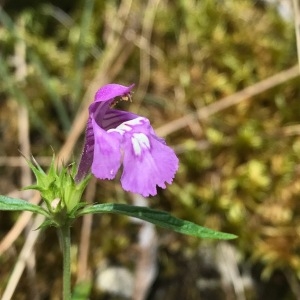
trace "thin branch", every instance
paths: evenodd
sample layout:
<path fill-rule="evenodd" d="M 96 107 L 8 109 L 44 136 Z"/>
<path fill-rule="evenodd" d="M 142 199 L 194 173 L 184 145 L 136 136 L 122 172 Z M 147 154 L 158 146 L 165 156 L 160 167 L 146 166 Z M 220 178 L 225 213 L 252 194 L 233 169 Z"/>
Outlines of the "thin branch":
<path fill-rule="evenodd" d="M 134 289 L 132 299 L 135 300 L 144 300 L 147 296 L 152 285 L 158 273 L 157 260 L 158 239 L 156 229 L 154 225 L 150 223 L 132 218 L 132 221 L 136 223 L 140 223 L 141 225 L 138 235 L 138 240 L 135 272 Z M 141 196 L 134 194 L 130 194 L 134 205 L 150 206 L 147 199 Z"/>
<path fill-rule="evenodd" d="M 300 13 L 299 0 L 293 0 L 294 18 L 295 33 L 296 37 L 297 50 L 298 62 L 299 70 L 300 68 Z"/>
<path fill-rule="evenodd" d="M 162 136 L 166 136 L 183 128 L 188 126 L 189 122 L 193 121 L 197 119 L 206 119 L 212 115 L 251 98 L 279 85 L 284 83 L 297 77 L 300 75 L 299 67 L 297 65 L 287 70 L 282 71 L 249 87 L 246 88 L 232 95 L 226 97 L 205 107 L 201 108 L 194 113 L 191 113 L 186 115 L 158 128 L 156 131 L 158 135 Z"/>
<path fill-rule="evenodd" d="M 1 300 L 8 300 L 13 299 L 12 297 L 21 276 L 24 270 L 26 263 L 32 254 L 33 248 L 39 235 L 39 230 L 35 230 L 30 232 L 27 238 L 18 258 L 18 260 L 10 277 L 9 281 Z M 35 218 L 32 228 L 36 228 L 43 222 L 44 218 L 43 216 L 39 215 Z"/>
<path fill-rule="evenodd" d="M 0 257 L 7 250 L 8 250 L 18 237 L 32 218 L 32 213 L 30 212 L 22 212 L 19 217 L 17 221 L 14 224 L 14 225 L 1 241 L 0 246 Z M 34 196 L 33 197 L 30 201 L 30 203 L 34 204 L 38 204 L 40 201 L 40 196 L 39 192 L 35 192 Z"/>
<path fill-rule="evenodd" d="M 26 157 L 30 157 L 30 142 L 29 133 L 30 129 L 28 108 L 23 104 L 18 105 L 18 130 L 19 134 L 18 137 L 21 153 Z M 15 45 L 15 60 L 16 66 L 15 76 L 17 81 L 24 83 L 26 80 L 27 75 L 26 52 L 26 45 L 24 39 L 19 39 Z M 34 300 L 38 300 L 39 298 L 37 291 L 36 282 L 36 264 L 35 253 L 33 250 L 29 258 L 26 262 L 26 268 L 29 281 L 28 282 L 30 288 L 28 291 L 30 298 Z M 21 186 L 28 186 L 32 184 L 31 171 L 28 165 L 24 159 L 21 168 Z M 28 200 L 32 197 L 33 192 L 28 190 L 26 191 L 22 191 L 22 198 Z M 20 33 L 24 34 L 24 20 L 20 18 L 19 31 Z M 30 224 L 27 224 L 25 232 L 25 238 L 27 239 L 30 229 Z M 16 286 L 20 279 L 20 277 L 16 278 L 11 278 Z M 10 282 L 7 284 L 10 285 Z"/>
<path fill-rule="evenodd" d="M 150 66 L 151 61 L 150 59 L 151 37 L 155 18 L 158 5 L 159 5 L 160 0 L 149 0 L 146 8 L 144 12 L 144 17 L 140 42 L 142 46 L 140 49 L 140 78 L 138 88 L 136 92 L 136 97 L 138 100 L 137 104 L 134 108 L 136 112 L 139 108 L 141 102 L 145 95 L 150 81 L 151 65 Z"/>
<path fill-rule="evenodd" d="M 79 249 L 78 263 L 77 276 L 77 282 L 88 280 L 90 276 L 90 272 L 88 266 L 88 261 L 90 245 L 90 241 L 92 226 L 93 214 L 87 214 L 83 216 L 83 220 L 81 230 Z M 87 199 L 87 203 L 91 204 L 95 196 L 96 190 L 96 185 L 97 181 L 95 177 L 89 182 L 88 188 L 86 189 L 86 193 L 85 198 Z"/>
<path fill-rule="evenodd" d="M 8 156 L 10 157 L 4 156 L 0 156 L 0 166 L 18 167 L 22 167 L 24 165 L 25 161 L 24 157 L 20 156 Z M 52 157 L 42 156 L 38 157 L 35 157 L 36 161 L 42 166 L 49 166 L 52 160 Z M 26 156 L 22 149 L 21 151 L 27 159 L 28 158 L 31 156 Z"/>
<path fill-rule="evenodd" d="M 76 143 L 81 134 L 84 130 L 87 118 L 87 109 L 90 102 L 91 102 L 92 96 L 98 87 L 113 79 L 110 73 L 111 68 L 128 42 L 126 39 L 122 39 L 120 36 L 113 40 L 113 45 L 110 45 L 103 54 L 103 59 L 99 66 L 99 71 L 89 86 L 85 94 L 84 99 L 71 128 L 70 133 L 68 137 L 56 158 L 58 164 L 68 161 Z M 36 223 L 41 224 L 45 218 L 36 215 L 34 223 L 23 247 L 16 266 L 12 276 L 7 287 L 4 296 L 7 298 L 2 298 L 2 300 L 10 299 L 15 289 L 17 282 L 24 270 L 24 265 L 23 265 L 28 258 L 32 248 L 38 237 L 40 231 L 32 231 L 37 228 Z M 23 212 L 14 226 L 3 239 L 0 244 L 0 255 L 9 248 L 30 221 L 32 214 L 28 212 Z M 35 193 L 35 197 L 30 202 L 37 204 L 40 202 L 40 195 Z M 119 65 L 114 68 L 115 75 L 123 66 Z M 131 1 L 123 1 L 131 5 Z M 29 248 L 28 243 L 32 243 Z M 124 25 L 122 30 L 123 32 L 125 27 Z M 26 251 L 26 255 L 22 254 Z"/>

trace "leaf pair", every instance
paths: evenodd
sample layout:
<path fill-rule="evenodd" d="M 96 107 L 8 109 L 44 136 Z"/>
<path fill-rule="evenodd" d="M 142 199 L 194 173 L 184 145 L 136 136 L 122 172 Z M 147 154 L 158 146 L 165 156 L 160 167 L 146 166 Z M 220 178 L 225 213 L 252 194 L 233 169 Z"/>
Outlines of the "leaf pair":
<path fill-rule="evenodd" d="M 98 204 L 86 206 L 78 210 L 72 218 L 76 218 L 89 213 L 95 214 L 98 213 L 112 213 L 124 215 L 140 219 L 154 224 L 160 227 L 172 230 L 184 234 L 194 236 L 200 238 L 218 239 L 227 240 L 236 238 L 237 236 L 227 233 L 220 232 L 204 227 L 203 227 L 191 222 L 177 218 L 166 212 L 158 210 L 151 209 L 147 207 L 127 205 L 126 204 L 108 203 Z M 32 204 L 24 200 L 18 199 L 0 195 L 0 210 L 9 211 L 29 211 L 43 215 L 47 218 L 51 218 L 48 212 L 40 206 Z"/>

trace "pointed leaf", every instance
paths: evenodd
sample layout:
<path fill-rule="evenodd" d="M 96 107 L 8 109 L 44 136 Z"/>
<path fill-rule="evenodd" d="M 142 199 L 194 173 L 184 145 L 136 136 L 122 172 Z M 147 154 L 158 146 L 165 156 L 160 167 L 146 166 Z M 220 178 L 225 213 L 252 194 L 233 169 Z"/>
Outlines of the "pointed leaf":
<path fill-rule="evenodd" d="M 49 217 L 49 216 L 46 210 L 39 206 L 34 204 L 32 204 L 27 201 L 20 199 L 13 198 L 1 195 L 0 196 L 0 210 L 9 211 L 30 211 L 32 212 L 41 214 L 47 217 Z"/>
<path fill-rule="evenodd" d="M 200 238 L 223 239 L 227 240 L 237 238 L 236 235 L 215 231 L 211 229 L 203 227 L 191 222 L 177 218 L 166 212 L 158 210 L 151 209 L 147 207 L 137 206 L 122 204 L 109 203 L 107 204 L 98 204 L 86 207 L 79 211 L 77 215 L 78 216 L 90 213 L 113 213 L 125 215 L 132 217 L 138 218 L 149 222 L 161 227 L 173 230 L 180 233 L 195 236 Z"/>
<path fill-rule="evenodd" d="M 47 228 L 53 226 L 58 226 L 58 224 L 57 224 L 52 220 L 48 219 L 44 221 L 39 227 L 34 230 L 37 230 Z"/>

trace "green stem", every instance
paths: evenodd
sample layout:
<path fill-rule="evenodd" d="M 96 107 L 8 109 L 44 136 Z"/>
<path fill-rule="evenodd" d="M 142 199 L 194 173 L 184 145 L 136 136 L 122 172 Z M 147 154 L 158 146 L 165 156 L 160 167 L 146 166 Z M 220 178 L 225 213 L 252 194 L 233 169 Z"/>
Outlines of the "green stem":
<path fill-rule="evenodd" d="M 66 224 L 58 228 L 61 245 L 63 254 L 63 300 L 71 300 L 71 264 L 70 257 L 71 245 L 70 228 L 70 224 Z"/>

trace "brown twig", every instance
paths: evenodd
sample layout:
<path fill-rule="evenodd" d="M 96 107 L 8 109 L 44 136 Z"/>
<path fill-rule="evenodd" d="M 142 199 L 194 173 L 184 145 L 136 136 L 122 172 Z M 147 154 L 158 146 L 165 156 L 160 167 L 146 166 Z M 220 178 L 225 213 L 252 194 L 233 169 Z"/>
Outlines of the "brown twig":
<path fill-rule="evenodd" d="M 255 96 L 276 86 L 299 76 L 298 65 L 286 70 L 278 73 L 249 87 L 248 87 L 241 91 L 220 100 L 204 108 L 199 109 L 196 113 L 192 113 L 176 120 L 172 121 L 165 125 L 158 128 L 156 131 L 160 136 L 166 136 L 183 128 L 192 120 L 199 118 L 206 118 L 214 113 L 220 112 L 222 110 Z M 66 141 L 58 155 L 58 157 L 63 157 L 64 161 L 68 161 L 71 152 L 76 142 L 84 129 L 87 118 L 87 107 L 90 101 L 89 97 L 96 84 L 97 80 L 94 80 L 91 84 L 84 98 L 85 105 L 83 107 L 78 113 Z M 15 225 L 0 243 L 0 256 L 9 248 L 28 222 L 28 213 L 31 217 L 31 213 L 24 212 L 21 215 Z M 31 202 L 35 204 L 39 203 L 39 196 L 35 195 Z M 102 72 L 99 72 L 95 79 L 105 78 Z M 102 82 L 98 82 L 100 86 Z"/>
<path fill-rule="evenodd" d="M 293 4 L 294 16 L 294 23 L 296 39 L 297 51 L 298 61 L 298 66 L 300 71 L 300 13 L 299 0 L 292 0 Z"/>
<path fill-rule="evenodd" d="M 19 139 L 20 149 L 22 153 L 25 157 L 30 157 L 29 127 L 29 117 L 27 108 L 22 105 L 19 108 Z M 30 289 L 29 290 L 30 298 L 34 300 L 38 300 L 39 298 L 37 291 L 36 284 L 36 264 L 35 253 L 36 252 L 32 251 L 30 257 L 27 261 L 26 266 Z M 31 175 L 31 171 L 28 165 L 24 159 L 21 168 L 21 185 L 25 187 L 31 185 L 32 183 Z M 21 198 L 28 200 L 32 197 L 32 191 L 26 190 L 22 192 Z M 31 228 L 30 224 L 27 224 L 25 232 L 26 238 L 27 238 Z M 20 279 L 12 276 L 9 281 L 18 282 Z"/>
<path fill-rule="evenodd" d="M 18 237 L 24 229 L 29 222 L 32 216 L 32 212 L 22 212 L 19 217 L 18 219 L 12 228 L 5 236 L 1 241 L 0 246 L 0 257 L 7 250 L 8 250 Z M 37 205 L 40 201 L 40 193 L 36 192 L 33 197 L 30 201 L 30 203 L 35 204 Z"/>
<path fill-rule="evenodd" d="M 83 216 L 83 220 L 81 230 L 79 249 L 78 261 L 77 278 L 77 282 L 85 281 L 90 279 L 90 274 L 88 266 L 88 262 L 90 243 L 91 229 L 92 225 L 93 215 L 92 214 L 88 214 Z M 85 194 L 86 202 L 91 204 L 95 196 L 96 190 L 96 184 L 97 180 L 94 176 L 89 183 L 88 187 Z"/>
<path fill-rule="evenodd" d="M 27 107 L 23 105 L 18 105 L 18 139 L 20 147 L 21 153 L 26 157 L 30 157 L 30 146 L 29 133 L 30 129 L 29 122 L 29 116 Z M 16 80 L 24 84 L 27 76 L 26 51 L 26 45 L 23 39 L 19 39 L 15 45 L 15 55 L 13 61 L 16 67 L 15 74 Z M 35 283 L 36 283 L 35 257 L 35 253 L 31 252 L 30 259 L 27 260 L 26 265 L 27 273 L 30 287 L 29 292 L 30 298 L 37 300 L 39 299 Z M 21 186 L 28 186 L 32 184 L 31 176 L 31 172 L 29 167 L 23 159 L 23 163 L 21 166 Z M 28 200 L 32 197 L 32 191 L 22 191 L 21 198 Z M 7 283 L 9 287 L 13 281 L 16 285 L 19 281 L 20 277 L 14 276 L 14 272 Z M 19 23 L 19 30 L 23 35 L 24 29 L 24 21 L 22 18 Z M 25 238 L 27 238 L 29 232 L 30 224 L 26 225 Z M 14 289 L 10 291 L 13 293 Z"/>
<path fill-rule="evenodd" d="M 2 296 L 1 300 L 11 300 L 14 292 L 19 281 L 20 276 L 21 277 L 28 259 L 32 254 L 33 249 L 36 241 L 39 235 L 39 231 L 38 230 L 34 230 L 29 233 L 24 245 L 19 255 L 18 260 L 16 264 L 10 277 L 10 279 Z M 32 226 L 33 228 L 37 228 L 43 221 L 44 217 L 40 215 L 36 216 L 36 217 Z"/>
<path fill-rule="evenodd" d="M 92 99 L 92 96 L 98 87 L 104 84 L 109 80 L 114 80 L 110 73 L 110 68 L 113 66 L 116 59 L 129 41 L 119 38 L 113 40 L 113 45 L 107 45 L 106 51 L 103 54 L 103 59 L 99 66 L 99 71 L 92 82 L 89 86 L 84 97 L 83 103 L 76 116 L 72 127 L 67 139 L 56 158 L 57 160 L 57 165 L 68 161 L 71 155 L 73 149 L 78 139 L 83 131 L 84 130 L 87 118 L 87 108 Z M 31 219 L 32 213 L 27 212 L 23 212 L 14 226 L 3 239 L 0 244 L 0 255 L 9 248 L 26 226 Z M 32 231 L 35 228 L 31 227 L 31 231 L 29 234 L 28 239 L 34 243 L 35 243 L 39 233 L 39 231 Z M 31 201 L 31 203 L 38 204 L 40 201 L 40 194 L 36 194 Z M 16 276 L 21 276 L 24 269 L 24 265 L 20 264 L 18 266 L 18 271 Z M 22 258 L 22 260 L 27 261 L 31 253 L 27 251 Z M 121 70 L 122 66 L 118 65 L 113 68 L 115 73 L 114 74 Z M 34 224 L 38 219 L 41 224 L 43 220 L 40 216 L 36 216 Z M 9 285 L 6 290 L 8 289 L 13 293 Z M 22 251 L 26 249 L 24 244 Z M 127 57 L 130 55 L 127 52 Z M 20 263 L 20 256 L 18 261 Z"/>
<path fill-rule="evenodd" d="M 288 70 L 279 73 L 264 80 L 233 95 L 227 97 L 204 108 L 199 109 L 196 113 L 190 114 L 171 122 L 164 126 L 160 127 L 157 131 L 160 135 L 165 136 L 186 126 L 191 122 L 199 118 L 204 119 L 231 106 L 235 105 L 258 94 L 298 76 L 299 76 L 299 70 L 298 65 Z M 70 134 L 58 155 L 58 162 L 64 161 L 68 161 L 72 151 L 79 137 L 84 129 L 87 118 L 87 108 L 92 98 L 92 96 L 98 87 L 113 79 L 110 73 L 110 69 L 115 65 L 117 58 L 124 48 L 129 42 L 119 37 L 111 39 L 111 42 L 103 55 L 103 58 L 99 66 L 99 71 L 90 85 L 84 97 L 83 104 L 74 121 Z M 1 242 L 0 247 L 0 255 L 12 244 L 22 231 L 30 219 L 31 213 L 25 212 L 20 215 L 20 217 L 12 229 Z M 31 201 L 33 203 L 38 203 L 40 199 L 39 195 L 35 194 Z M 123 66 L 115 66 L 114 71 L 117 75 L 117 71 Z M 124 32 L 124 27 L 123 30 L 119 32 Z"/>
<path fill-rule="evenodd" d="M 138 100 L 137 105 L 133 108 L 137 111 L 147 91 L 150 79 L 151 65 L 150 66 L 151 61 L 150 59 L 151 37 L 156 13 L 160 0 L 149 0 L 146 8 L 144 11 L 144 15 L 142 28 L 142 32 L 140 41 L 141 45 L 140 50 L 140 78 L 138 88 L 136 92 L 136 97 Z"/>
<path fill-rule="evenodd" d="M 142 224 L 141 225 L 138 235 L 137 256 L 136 260 L 135 277 L 133 294 L 132 299 L 135 300 L 144 300 L 149 292 L 149 290 L 155 279 L 157 274 L 157 259 L 158 239 L 155 226 L 152 224 L 145 221 L 134 219 L 134 222 Z M 149 206 L 147 199 L 139 195 L 131 194 L 131 197 L 134 205 L 143 206 Z"/>
<path fill-rule="evenodd" d="M 297 65 L 289 69 L 282 71 L 249 87 L 246 88 L 232 95 L 226 97 L 203 108 L 200 108 L 197 112 L 188 114 L 169 123 L 158 128 L 156 131 L 160 136 L 166 136 L 183 128 L 187 126 L 191 121 L 199 119 L 203 120 L 214 114 L 233 106 L 260 94 L 268 90 L 286 82 L 299 76 L 300 72 Z"/>
<path fill-rule="evenodd" d="M 77 283 L 89 279 L 90 274 L 88 266 L 88 262 L 90 243 L 91 228 L 92 224 L 93 214 L 83 215 L 83 221 L 81 230 L 81 234 L 79 248 L 78 264 L 77 277 Z M 118 74 L 125 62 L 128 58 L 134 49 L 133 44 L 128 44 L 128 40 L 122 40 L 118 39 L 120 44 L 118 48 L 122 52 L 117 56 L 115 61 L 110 68 L 110 75 L 113 79 Z M 123 32 L 125 29 L 125 25 L 126 21 L 129 16 L 132 3 L 132 1 L 130 0 L 128 1 L 123 1 L 118 11 L 118 19 L 123 20 L 123 23 L 119 23 L 119 25 L 117 28 L 119 32 Z M 90 203 L 94 198 L 96 190 L 96 180 L 94 177 L 89 184 L 89 186 L 85 195 L 88 203 Z M 109 38 L 111 44 L 114 44 L 113 38 Z M 98 84 L 97 80 L 93 81 Z M 73 137 L 76 137 L 75 132 Z M 81 116 L 87 118 L 87 117 L 88 116 Z M 111 32 L 111 36 L 114 34 Z M 86 104 L 89 105 L 89 102 Z M 86 121 L 85 119 L 84 125 Z"/>
<path fill-rule="evenodd" d="M 98 88 L 114 78 L 110 73 L 111 68 L 114 72 L 112 75 L 116 75 L 120 71 L 122 67 L 121 65 L 116 65 L 114 61 L 117 61 L 118 54 L 122 53 L 123 48 L 126 47 L 127 40 L 121 40 L 117 43 L 114 43 L 111 47 L 107 52 L 107 55 L 103 54 L 105 57 L 99 67 L 99 71 L 89 86 L 83 98 L 82 104 L 75 118 L 69 133 L 66 141 L 62 147 L 58 155 L 60 161 L 68 161 L 71 153 L 77 141 L 84 130 L 87 121 L 88 115 L 88 108 L 91 102 L 92 102 L 93 96 Z M 130 55 L 127 53 L 127 57 Z"/>
<path fill-rule="evenodd" d="M 99 86 L 105 84 L 106 80 L 114 80 L 110 76 L 108 63 L 103 63 L 99 71 L 87 90 L 81 108 L 77 114 L 75 118 L 69 134 L 64 144 L 59 152 L 57 156 L 57 163 L 59 164 L 63 161 L 65 162 L 69 160 L 73 149 L 77 141 L 84 130 L 86 123 L 88 115 L 88 107 L 90 103 L 92 98 L 91 96 Z M 3 239 L 0 244 L 0 256 L 9 248 L 29 221 L 32 213 L 27 212 L 23 212 L 14 226 Z M 108 52 L 114 54 L 110 54 L 109 57 L 110 62 L 113 63 L 113 58 L 117 56 L 117 51 L 120 51 L 122 49 L 122 45 L 116 45 L 114 49 L 109 49 Z M 34 204 L 38 204 L 40 200 L 39 194 L 36 194 L 30 202 Z M 115 66 L 114 71 L 116 72 L 117 68 Z M 119 70 L 122 68 L 119 66 Z"/>
<path fill-rule="evenodd" d="M 1 157 L 0 155 L 0 166 L 19 167 L 25 166 L 24 165 L 24 163 L 26 163 L 23 156 L 17 156 Z M 47 157 L 44 156 L 40 157 L 35 157 L 36 161 L 42 166 L 49 166 L 52 160 L 52 157 Z M 25 155 L 23 150 L 21 150 L 21 151 L 27 159 L 28 157 L 29 159 L 30 155 L 29 156 Z"/>

